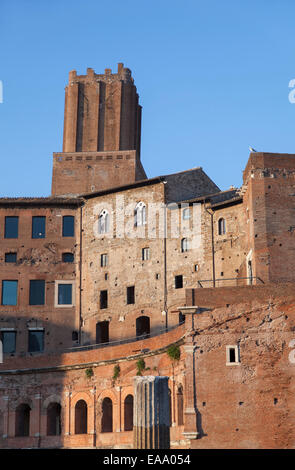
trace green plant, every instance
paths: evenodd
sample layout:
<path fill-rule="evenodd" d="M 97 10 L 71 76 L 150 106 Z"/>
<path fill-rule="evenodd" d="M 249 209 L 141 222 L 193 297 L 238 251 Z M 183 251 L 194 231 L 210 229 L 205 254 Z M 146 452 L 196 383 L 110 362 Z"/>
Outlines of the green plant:
<path fill-rule="evenodd" d="M 180 347 L 176 345 L 172 345 L 167 349 L 167 353 L 170 358 L 173 362 L 176 361 L 178 361 L 180 358 Z"/>
<path fill-rule="evenodd" d="M 137 369 L 137 373 L 136 375 L 140 376 L 145 369 L 145 363 L 144 359 L 139 359 L 136 364 Z"/>
<path fill-rule="evenodd" d="M 87 368 L 85 371 L 85 373 L 87 378 L 91 378 L 94 374 L 93 369 L 91 368 Z"/>
<path fill-rule="evenodd" d="M 120 375 L 120 367 L 119 365 L 115 365 L 114 367 L 113 378 L 114 382 Z"/>

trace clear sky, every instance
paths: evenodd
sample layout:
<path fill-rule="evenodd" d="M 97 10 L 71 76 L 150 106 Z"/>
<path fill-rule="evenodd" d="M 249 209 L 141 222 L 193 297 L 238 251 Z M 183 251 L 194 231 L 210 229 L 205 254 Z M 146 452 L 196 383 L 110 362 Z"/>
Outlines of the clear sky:
<path fill-rule="evenodd" d="M 295 0 L 103 0 L 0 0 L 0 77 L 3 87 L 3 101 L 0 105 L 0 195 L 9 197 L 22 196 L 48 196 L 51 190 L 52 152 L 62 151 L 64 92 L 69 70 L 76 69 L 78 74 L 85 74 L 88 66 L 102 74 L 105 68 L 117 69 L 117 63 L 122 62 L 132 70 L 143 108 L 142 135 L 142 161 L 149 177 L 185 170 L 200 165 L 221 189 L 227 189 L 232 185 L 239 187 L 242 183 L 242 173 L 249 155 L 249 145 L 260 151 L 295 153 L 295 104 L 289 102 L 289 83 L 295 76 Z"/>

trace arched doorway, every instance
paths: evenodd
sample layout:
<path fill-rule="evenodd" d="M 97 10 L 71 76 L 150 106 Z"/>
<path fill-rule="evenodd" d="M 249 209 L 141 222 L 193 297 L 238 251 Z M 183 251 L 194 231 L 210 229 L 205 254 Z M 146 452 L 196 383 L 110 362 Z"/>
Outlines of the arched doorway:
<path fill-rule="evenodd" d="M 124 401 L 124 431 L 129 431 L 133 430 L 133 397 L 130 393 L 129 395 L 127 395 Z"/>
<path fill-rule="evenodd" d="M 105 397 L 102 403 L 102 417 L 101 428 L 101 432 L 113 432 L 113 406 L 111 398 Z"/>
<path fill-rule="evenodd" d="M 22 437 L 29 436 L 30 432 L 30 415 L 31 409 L 29 405 L 27 404 L 21 404 L 16 408 L 15 421 L 15 436 L 18 437 Z"/>
<path fill-rule="evenodd" d="M 80 400 L 76 403 L 75 410 L 75 434 L 87 434 L 87 404 L 84 400 Z"/>
<path fill-rule="evenodd" d="M 148 337 L 150 333 L 150 318 L 146 316 L 141 316 L 136 319 L 136 336 L 138 337 L 143 336 Z"/>
<path fill-rule="evenodd" d="M 58 403 L 50 403 L 48 407 L 47 408 L 47 434 L 48 436 L 59 435 L 61 434 L 61 405 Z"/>

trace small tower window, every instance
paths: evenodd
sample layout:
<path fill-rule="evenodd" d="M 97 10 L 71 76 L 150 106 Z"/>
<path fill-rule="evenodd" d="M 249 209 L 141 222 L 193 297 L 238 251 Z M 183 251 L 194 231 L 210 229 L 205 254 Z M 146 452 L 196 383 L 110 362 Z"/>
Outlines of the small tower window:
<path fill-rule="evenodd" d="M 183 252 L 187 252 L 189 249 L 189 242 L 187 238 L 183 238 L 181 241 L 181 251 Z"/>
<path fill-rule="evenodd" d="M 134 226 L 142 226 L 146 224 L 146 206 L 144 202 L 138 202 L 135 208 L 134 215 Z"/>
<path fill-rule="evenodd" d="M 237 345 L 229 345 L 227 346 L 226 347 L 226 365 L 238 365 L 240 364 L 239 349 Z"/>
<path fill-rule="evenodd" d="M 98 230 L 100 234 L 108 233 L 109 231 L 109 215 L 107 210 L 104 210 L 100 213 L 98 223 Z"/>

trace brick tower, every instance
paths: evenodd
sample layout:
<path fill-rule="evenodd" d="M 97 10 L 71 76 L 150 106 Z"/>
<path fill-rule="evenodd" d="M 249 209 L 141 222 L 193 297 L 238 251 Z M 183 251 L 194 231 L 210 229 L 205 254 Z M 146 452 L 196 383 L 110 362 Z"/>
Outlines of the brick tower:
<path fill-rule="evenodd" d="M 112 73 L 111 69 L 105 69 L 105 74 L 95 74 L 92 68 L 87 68 L 87 75 L 77 75 L 76 71 L 70 71 L 69 76 L 69 82 L 65 90 L 65 102 L 63 148 L 63 153 L 53 153 L 52 195 L 81 194 L 107 189 L 112 187 L 130 183 L 147 178 L 140 161 L 141 109 L 138 96 L 130 70 L 119 63 L 117 73 Z"/>

